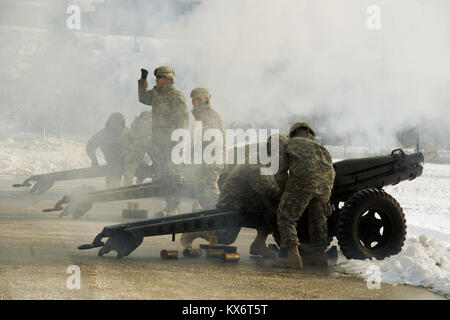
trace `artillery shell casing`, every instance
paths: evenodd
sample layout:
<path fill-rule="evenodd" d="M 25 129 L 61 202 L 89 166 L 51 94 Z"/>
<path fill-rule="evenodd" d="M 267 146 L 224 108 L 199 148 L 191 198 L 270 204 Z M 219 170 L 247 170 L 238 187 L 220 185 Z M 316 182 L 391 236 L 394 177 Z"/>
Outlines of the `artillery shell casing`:
<path fill-rule="evenodd" d="M 222 257 L 225 253 L 226 252 L 222 249 L 208 249 L 207 252 L 207 258 L 222 258 Z"/>
<path fill-rule="evenodd" d="M 174 250 L 162 250 L 160 253 L 161 258 L 165 260 L 166 259 L 177 259 L 178 257 L 178 251 Z"/>
<path fill-rule="evenodd" d="M 225 253 L 222 255 L 222 259 L 226 262 L 235 262 L 239 261 L 240 257 L 241 256 L 237 253 Z"/>
<path fill-rule="evenodd" d="M 133 205 L 133 210 L 139 210 L 140 208 L 140 203 L 138 202 L 134 202 Z"/>
<path fill-rule="evenodd" d="M 131 202 L 127 202 L 127 208 L 128 210 L 132 210 L 133 208 L 133 203 Z"/>
<path fill-rule="evenodd" d="M 183 256 L 186 257 L 200 257 L 202 255 L 202 251 L 200 249 L 196 249 L 188 248 L 183 250 Z"/>

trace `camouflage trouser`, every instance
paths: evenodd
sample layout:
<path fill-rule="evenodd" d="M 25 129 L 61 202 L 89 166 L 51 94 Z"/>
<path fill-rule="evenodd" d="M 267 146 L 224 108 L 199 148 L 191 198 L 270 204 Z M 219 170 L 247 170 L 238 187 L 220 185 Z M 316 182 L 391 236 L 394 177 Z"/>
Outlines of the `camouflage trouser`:
<path fill-rule="evenodd" d="M 153 145 L 152 150 L 153 159 L 157 178 L 159 178 L 161 183 L 161 191 L 166 195 L 165 198 L 167 205 L 169 209 L 177 209 L 181 201 L 182 188 L 184 180 L 184 171 L 182 165 L 178 165 L 172 162 L 170 155 L 171 150 L 166 150 L 163 148 Z"/>
<path fill-rule="evenodd" d="M 125 160 L 124 177 L 123 185 L 125 186 L 132 185 L 136 174 L 136 170 L 142 162 L 144 158 L 146 153 L 150 153 L 149 146 L 142 144 L 133 145 L 130 151 Z"/>
<path fill-rule="evenodd" d="M 331 208 L 329 204 L 329 197 L 325 196 L 319 196 L 311 193 L 303 192 L 284 192 L 279 205 L 277 216 L 278 228 L 281 235 L 281 247 L 290 247 L 299 245 L 297 234 L 297 222 L 307 208 L 309 225 L 308 227 L 311 243 L 315 248 L 322 249 L 326 248 L 328 244 L 327 231 L 327 218 L 331 213 Z"/>
<path fill-rule="evenodd" d="M 216 165 L 202 165 L 195 169 L 195 176 L 194 180 L 196 197 L 202 208 L 206 210 L 210 209 L 214 209 L 218 200 L 219 196 L 219 190 L 217 182 L 221 171 L 221 168 Z"/>
<path fill-rule="evenodd" d="M 111 167 L 105 178 L 105 182 L 106 186 L 107 189 L 118 188 L 122 186 L 122 181 L 123 163 L 119 161 L 110 161 L 106 163 Z"/>

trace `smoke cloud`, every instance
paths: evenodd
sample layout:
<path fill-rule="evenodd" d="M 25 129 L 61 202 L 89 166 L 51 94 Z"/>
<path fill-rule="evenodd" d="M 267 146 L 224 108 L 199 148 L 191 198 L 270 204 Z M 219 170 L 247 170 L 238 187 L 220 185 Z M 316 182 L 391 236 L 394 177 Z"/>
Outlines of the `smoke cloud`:
<path fill-rule="evenodd" d="M 396 133 L 403 128 L 414 127 L 434 131 L 437 140 L 448 144 L 450 117 L 446 114 L 450 101 L 448 90 L 450 83 L 450 31 L 448 17 L 450 3 L 445 0 L 423 1 L 415 0 L 382 1 L 348 0 L 342 1 L 272 0 L 200 1 L 183 15 L 176 15 L 172 6 L 166 5 L 149 12 L 147 6 L 119 11 L 114 25 L 116 36 L 102 30 L 68 31 L 65 26 L 67 2 L 56 6 L 52 1 L 46 2 L 42 21 L 46 21 L 41 30 L 5 27 L 3 21 L 0 33 L 3 77 L 0 84 L 4 89 L 0 101 L 3 111 L 28 106 L 29 112 L 42 116 L 42 125 L 56 127 L 62 121 L 62 130 L 68 133 L 92 132 L 102 127 L 109 113 L 119 111 L 125 114 L 129 123 L 141 111 L 147 108 L 137 102 L 137 82 L 142 66 L 152 72 L 158 65 L 171 65 L 176 73 L 176 87 L 184 93 L 191 108 L 189 94 L 194 87 L 208 87 L 212 94 L 212 103 L 222 116 L 226 125 L 234 123 L 277 128 L 284 134 L 293 121 L 311 120 L 319 134 L 344 138 L 352 144 L 389 147 L 397 146 Z M 380 29 L 368 29 L 367 22 L 372 16 L 366 9 L 375 4 L 380 10 Z M 99 14 L 92 19 L 105 19 L 104 25 L 112 24 Z"/>

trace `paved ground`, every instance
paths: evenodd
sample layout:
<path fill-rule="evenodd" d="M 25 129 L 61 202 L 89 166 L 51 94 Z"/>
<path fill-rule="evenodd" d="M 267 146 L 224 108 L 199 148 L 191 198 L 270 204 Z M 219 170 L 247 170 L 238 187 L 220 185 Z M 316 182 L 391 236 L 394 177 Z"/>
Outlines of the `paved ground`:
<path fill-rule="evenodd" d="M 364 281 L 332 270 L 324 271 L 311 269 L 300 272 L 271 268 L 272 262 L 248 256 L 248 247 L 256 233 L 249 229 L 243 229 L 236 243 L 242 259 L 237 263 L 226 263 L 204 258 L 180 258 L 176 260 L 161 260 L 159 254 L 162 249 L 176 249 L 181 254 L 182 248 L 178 237 L 176 242 L 171 242 L 171 236 L 146 237 L 143 244 L 129 256 L 121 260 L 115 259 L 115 252 L 103 257 L 98 257 L 96 249 L 81 251 L 77 249 L 78 245 L 91 242 L 104 226 L 126 221 L 121 218 L 121 209 L 125 207 L 124 202 L 95 205 L 85 218 L 74 221 L 69 216 L 59 220 L 56 213 L 43 213 L 42 209 L 52 207 L 57 200 L 81 184 L 89 184 L 101 189 L 103 184 L 101 179 L 58 183 L 43 196 L 31 195 L 24 190 L 11 188 L 12 183 L 22 182 L 23 177 L 0 177 L 0 299 L 7 299 L 444 299 L 424 289 L 401 285 L 382 284 L 380 289 L 369 290 Z M 81 274 L 81 288 L 72 290 L 68 289 L 66 283 L 71 274 L 66 271 L 72 265 L 79 266 Z M 163 200 L 142 200 L 140 206 L 154 212 L 163 207 Z M 182 205 L 183 212 L 188 212 L 192 205 L 192 200 L 186 199 Z"/>

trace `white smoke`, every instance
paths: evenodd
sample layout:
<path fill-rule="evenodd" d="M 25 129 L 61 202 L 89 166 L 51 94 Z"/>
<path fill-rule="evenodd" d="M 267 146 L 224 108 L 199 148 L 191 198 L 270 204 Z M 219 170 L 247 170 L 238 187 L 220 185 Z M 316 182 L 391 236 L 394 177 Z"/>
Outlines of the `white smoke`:
<path fill-rule="evenodd" d="M 300 121 L 312 115 L 328 115 L 328 120 L 316 131 L 348 137 L 356 144 L 381 145 L 387 148 L 396 144 L 395 133 L 401 128 L 420 125 L 427 118 L 444 128 L 449 127 L 450 119 L 445 113 L 450 101 L 448 90 L 450 83 L 450 31 L 447 20 L 450 4 L 447 0 L 419 1 L 410 0 L 386 1 L 346 0 L 310 0 L 210 0 L 202 2 L 191 12 L 175 20 L 169 13 L 172 7 L 165 5 L 150 13 L 137 7 L 134 12 L 124 10 L 118 14 L 120 25 L 131 25 L 152 37 L 165 38 L 161 40 L 142 37 L 97 35 L 98 48 L 93 48 L 92 39 L 81 33 L 59 32 L 59 22 L 49 24 L 49 31 L 39 39 L 41 47 L 54 45 L 44 54 L 30 59 L 30 70 L 35 69 L 33 82 L 18 82 L 31 90 L 19 93 L 35 103 L 42 112 L 54 112 L 55 91 L 60 87 L 67 108 L 74 109 L 83 105 L 90 105 L 92 113 L 87 115 L 83 108 L 77 116 L 80 124 L 90 120 L 90 130 L 100 128 L 109 113 L 116 111 L 124 112 L 129 122 L 144 107 L 137 102 L 137 80 L 141 66 L 150 70 L 150 74 L 157 65 L 172 65 L 176 74 L 176 85 L 185 95 L 190 106 L 189 94 L 191 89 L 201 86 L 209 88 L 213 95 L 212 104 L 221 114 L 226 124 L 233 122 L 270 125 L 284 132 L 288 131 L 286 119 Z M 380 9 L 381 29 L 367 29 L 367 20 L 371 17 L 366 8 L 374 4 Z M 63 9 L 49 10 L 48 19 L 55 22 L 55 14 L 64 24 L 67 15 Z M 68 34 L 75 39 L 69 41 Z"/>

